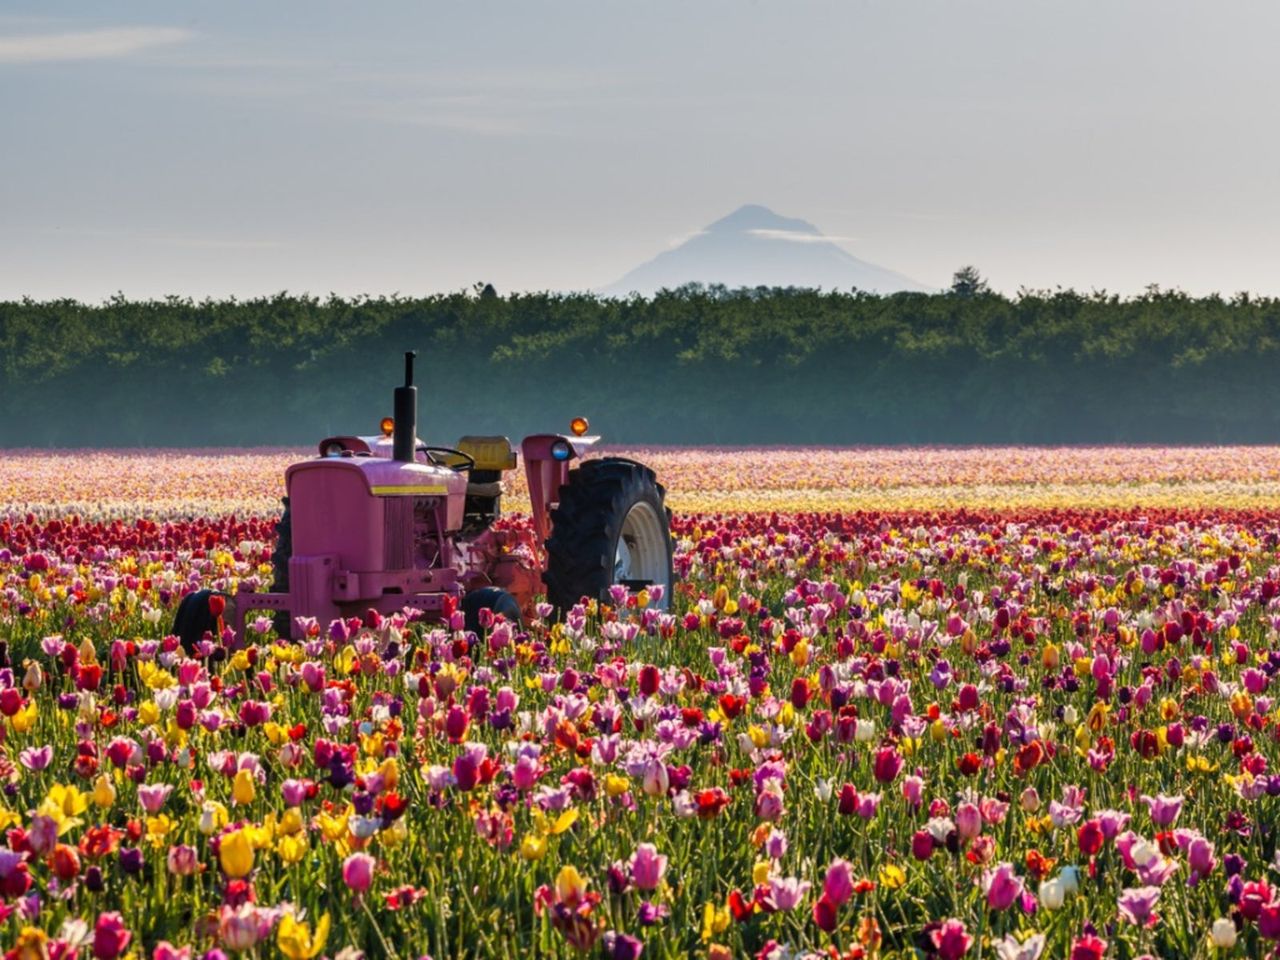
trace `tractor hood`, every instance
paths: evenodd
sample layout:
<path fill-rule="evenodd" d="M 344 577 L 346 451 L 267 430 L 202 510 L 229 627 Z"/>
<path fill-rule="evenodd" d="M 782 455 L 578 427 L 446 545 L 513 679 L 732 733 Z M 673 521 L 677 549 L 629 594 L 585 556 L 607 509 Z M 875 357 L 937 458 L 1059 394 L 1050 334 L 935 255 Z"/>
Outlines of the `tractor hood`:
<path fill-rule="evenodd" d="M 293 559 L 322 556 L 336 556 L 339 570 L 356 573 L 411 569 L 415 564 L 415 525 L 428 516 L 431 527 L 443 534 L 462 527 L 467 479 L 464 475 L 442 467 L 367 456 L 343 456 L 316 459 L 295 464 L 286 471 L 286 484 L 291 504 Z"/>
<path fill-rule="evenodd" d="M 344 476 L 359 475 L 363 480 L 368 493 L 374 496 L 443 496 L 465 494 L 467 480 L 464 475 L 450 469 L 422 463 L 407 463 L 375 456 L 345 456 L 319 458 L 295 464 L 286 470 L 286 485 L 292 497 L 294 480 L 301 474 L 314 471 L 342 471 Z"/>

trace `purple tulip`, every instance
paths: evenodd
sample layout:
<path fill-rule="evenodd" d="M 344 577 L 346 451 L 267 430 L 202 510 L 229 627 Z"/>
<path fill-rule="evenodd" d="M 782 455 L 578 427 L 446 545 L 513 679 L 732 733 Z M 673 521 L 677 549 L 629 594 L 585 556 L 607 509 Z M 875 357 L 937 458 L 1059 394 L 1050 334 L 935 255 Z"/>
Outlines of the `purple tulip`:
<path fill-rule="evenodd" d="M 611 930 L 603 934 L 603 944 L 605 956 L 610 960 L 638 960 L 643 950 L 644 943 L 636 937 Z"/>
<path fill-rule="evenodd" d="M 1140 799 L 1147 805 L 1152 822 L 1156 825 L 1162 827 L 1171 826 L 1176 820 L 1180 812 L 1184 799 L 1181 795 L 1173 796 L 1166 796 L 1161 794 L 1154 797 L 1147 795 L 1142 795 Z"/>
<path fill-rule="evenodd" d="M 21 751 L 19 758 L 24 767 L 32 771 L 41 771 L 47 768 L 53 759 L 53 748 L 50 744 L 37 748 L 29 747 Z"/>
<path fill-rule="evenodd" d="M 1161 891 L 1159 887 L 1151 886 L 1125 889 L 1120 895 L 1118 902 L 1119 913 L 1123 918 L 1140 927 L 1147 925 L 1153 914 L 1155 906 L 1159 899 Z"/>
<path fill-rule="evenodd" d="M 789 911 L 794 909 L 802 903 L 811 885 L 808 881 L 801 881 L 795 877 L 785 878 L 775 877 L 770 880 L 770 899 L 777 911 Z"/>

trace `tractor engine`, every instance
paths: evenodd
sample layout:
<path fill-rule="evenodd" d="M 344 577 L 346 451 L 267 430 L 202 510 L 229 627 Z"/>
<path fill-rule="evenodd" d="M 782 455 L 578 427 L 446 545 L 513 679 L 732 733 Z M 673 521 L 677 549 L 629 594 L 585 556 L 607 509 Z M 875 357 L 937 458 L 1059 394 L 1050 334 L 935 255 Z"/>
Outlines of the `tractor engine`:
<path fill-rule="evenodd" d="M 332 596 L 338 603 L 374 602 L 388 593 L 397 595 L 444 589 L 457 581 L 450 554 L 453 534 L 461 529 L 468 478 L 446 467 L 363 456 L 340 456 L 299 463 L 287 470 L 286 481 L 292 516 L 292 552 L 288 580 L 299 587 L 310 575 L 307 570 L 319 562 L 332 580 Z"/>

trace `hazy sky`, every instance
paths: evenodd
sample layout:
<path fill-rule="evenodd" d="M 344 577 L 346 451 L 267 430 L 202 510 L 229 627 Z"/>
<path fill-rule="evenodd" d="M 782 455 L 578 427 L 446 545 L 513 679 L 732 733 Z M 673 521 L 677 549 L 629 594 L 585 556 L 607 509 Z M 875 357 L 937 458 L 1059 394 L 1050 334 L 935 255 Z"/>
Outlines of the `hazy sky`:
<path fill-rule="evenodd" d="M 500 290 L 597 288 L 745 202 L 811 221 L 855 255 L 941 287 L 960 264 L 975 263 L 1001 290 L 1061 285 L 1135 292 L 1151 282 L 1192 291 L 1280 293 L 1280 131 L 1275 60 L 1280 4 L 1166 0 L 737 2 L 706 0 L 458 2 L 74 2 L 5 0 L 0 17 L 0 298 L 258 294 L 277 290 L 422 294 L 491 280 Z"/>

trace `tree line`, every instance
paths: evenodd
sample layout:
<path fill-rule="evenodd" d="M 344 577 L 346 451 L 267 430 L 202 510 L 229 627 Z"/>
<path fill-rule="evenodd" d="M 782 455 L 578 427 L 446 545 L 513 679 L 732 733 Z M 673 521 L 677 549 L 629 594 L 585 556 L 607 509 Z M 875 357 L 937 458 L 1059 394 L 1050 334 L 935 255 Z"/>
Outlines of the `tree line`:
<path fill-rule="evenodd" d="M 1061 289 L 1004 296 L 958 274 L 958 283 L 944 294 L 878 294 L 688 286 L 648 298 L 606 299 L 587 294 L 495 294 L 491 287 L 421 298 L 279 295 L 245 300 L 111 299 L 93 306 L 70 300 L 0 302 L 0 446 L 198 446 L 308 443 L 335 432 L 371 433 L 390 408 L 405 349 L 419 350 L 420 435 L 443 444 L 464 433 L 525 433 L 562 429 L 572 416 L 584 413 L 609 440 L 625 443 L 748 444 L 1280 442 L 1280 299 L 1200 296 L 1152 288 L 1134 297 Z"/>

